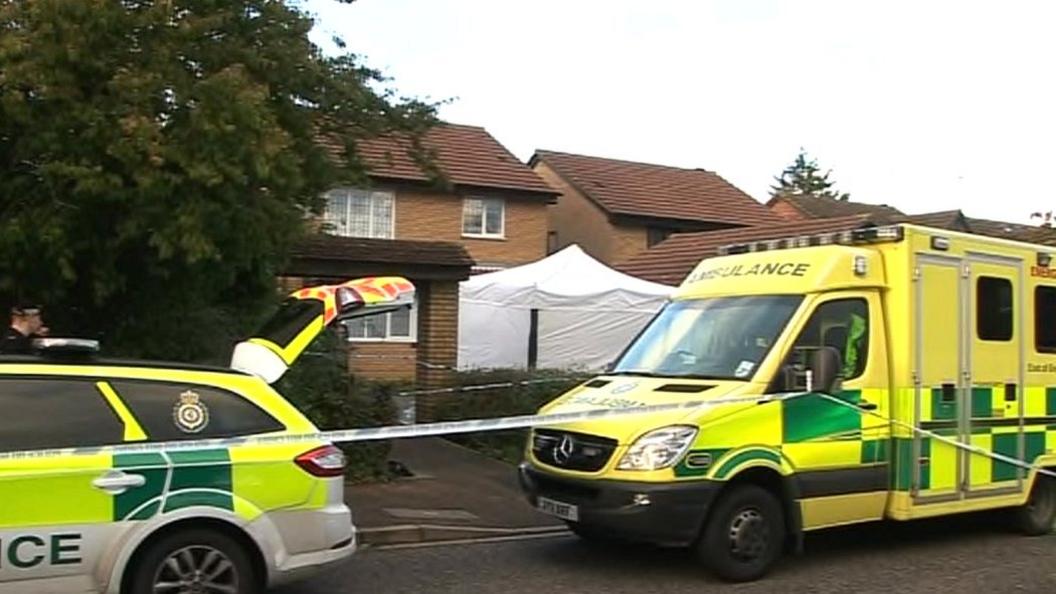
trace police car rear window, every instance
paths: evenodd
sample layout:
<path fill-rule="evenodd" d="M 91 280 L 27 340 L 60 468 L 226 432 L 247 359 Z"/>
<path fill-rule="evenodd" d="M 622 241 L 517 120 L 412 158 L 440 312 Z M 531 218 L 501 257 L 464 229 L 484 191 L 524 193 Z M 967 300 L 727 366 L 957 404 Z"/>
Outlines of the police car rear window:
<path fill-rule="evenodd" d="M 116 381 L 111 384 L 152 441 L 171 441 L 242 436 L 283 430 L 284 426 L 263 410 L 235 393 L 206 386 L 163 382 L 139 381 Z"/>
<path fill-rule="evenodd" d="M 0 382 L 0 420 L 0 451 L 11 451 L 108 445 L 121 443 L 123 439 L 123 425 L 92 380 L 36 378 L 2 378 Z"/>

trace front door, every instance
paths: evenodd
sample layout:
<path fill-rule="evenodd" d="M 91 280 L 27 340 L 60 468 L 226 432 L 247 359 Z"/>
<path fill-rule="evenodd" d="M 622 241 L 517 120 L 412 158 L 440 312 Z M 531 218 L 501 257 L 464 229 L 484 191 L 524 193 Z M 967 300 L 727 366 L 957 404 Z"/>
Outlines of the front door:
<path fill-rule="evenodd" d="M 968 254 L 970 307 L 968 349 L 970 391 L 962 415 L 963 439 L 978 447 L 1023 460 L 1025 447 L 1022 423 L 1024 408 L 1023 362 L 1024 318 L 1022 260 L 978 254 Z M 984 496 L 1021 490 L 1025 472 L 1013 465 L 999 462 L 983 455 L 966 455 L 965 460 L 963 491 L 969 496 Z"/>

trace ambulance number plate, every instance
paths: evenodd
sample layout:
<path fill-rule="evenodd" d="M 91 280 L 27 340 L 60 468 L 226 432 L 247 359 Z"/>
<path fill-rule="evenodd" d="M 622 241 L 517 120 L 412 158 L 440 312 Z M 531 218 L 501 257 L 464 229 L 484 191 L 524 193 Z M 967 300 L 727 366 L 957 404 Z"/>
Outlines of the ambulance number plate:
<path fill-rule="evenodd" d="M 543 497 L 537 497 L 537 509 L 544 513 L 558 517 L 565 520 L 574 521 L 579 521 L 578 506 L 557 501 Z"/>

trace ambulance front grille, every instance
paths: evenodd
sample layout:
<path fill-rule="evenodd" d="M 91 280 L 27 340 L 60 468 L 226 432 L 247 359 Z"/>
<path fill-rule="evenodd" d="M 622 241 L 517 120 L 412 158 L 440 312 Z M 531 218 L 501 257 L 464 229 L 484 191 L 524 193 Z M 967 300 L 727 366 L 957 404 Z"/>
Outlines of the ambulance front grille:
<path fill-rule="evenodd" d="M 564 469 L 587 472 L 594 472 L 602 469 L 609 460 L 617 446 L 617 441 L 609 438 L 573 432 L 544 429 L 538 429 L 533 434 L 532 448 L 535 458 L 546 465 Z"/>

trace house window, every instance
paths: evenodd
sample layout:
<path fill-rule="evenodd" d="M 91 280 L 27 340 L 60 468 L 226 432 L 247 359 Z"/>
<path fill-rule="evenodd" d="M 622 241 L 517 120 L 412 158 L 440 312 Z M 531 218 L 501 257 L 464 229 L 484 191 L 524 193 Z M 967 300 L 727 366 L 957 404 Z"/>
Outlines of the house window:
<path fill-rule="evenodd" d="M 463 219 L 462 232 L 464 236 L 496 238 L 504 238 L 504 200 L 498 199 L 466 198 L 463 204 Z"/>
<path fill-rule="evenodd" d="M 354 342 L 373 341 L 412 342 L 416 339 L 417 315 L 417 301 L 414 306 L 383 314 L 351 319 L 345 323 L 348 340 Z"/>
<path fill-rule="evenodd" d="M 671 231 L 667 229 L 653 228 L 647 228 L 647 247 L 652 247 L 665 240 L 671 235 Z"/>
<path fill-rule="evenodd" d="M 394 197 L 391 192 L 371 191 L 356 189 L 336 189 L 326 193 L 327 203 L 324 219 L 328 232 L 338 236 L 390 239 L 394 237 Z"/>

